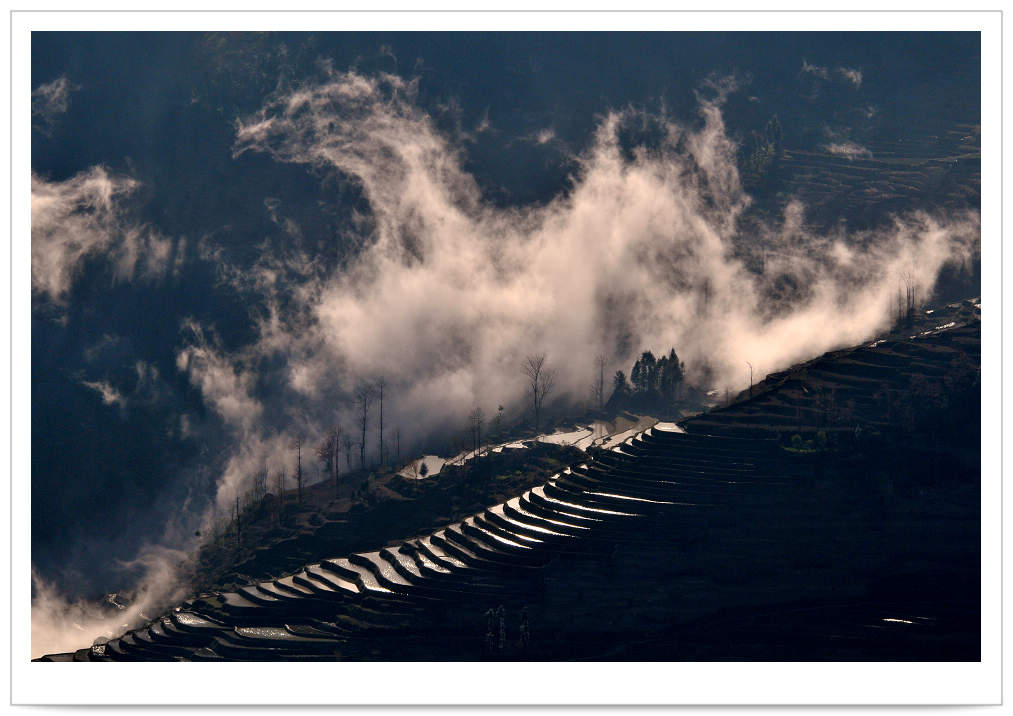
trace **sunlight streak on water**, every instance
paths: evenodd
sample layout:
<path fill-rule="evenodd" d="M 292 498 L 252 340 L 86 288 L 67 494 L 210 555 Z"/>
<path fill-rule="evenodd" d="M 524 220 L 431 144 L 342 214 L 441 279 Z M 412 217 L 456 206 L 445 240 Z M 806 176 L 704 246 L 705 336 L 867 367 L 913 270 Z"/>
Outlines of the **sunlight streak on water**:
<path fill-rule="evenodd" d="M 576 504 L 557 499 L 547 495 L 543 492 L 539 495 L 549 501 L 573 509 L 584 510 L 598 513 L 632 517 L 641 515 L 635 513 L 629 513 L 609 510 Z"/>
<path fill-rule="evenodd" d="M 503 504 L 490 507 L 489 511 L 511 524 L 522 528 L 527 529 L 552 536 L 569 536 L 545 528 L 530 524 L 520 522 L 512 518 L 504 513 Z M 519 510 L 518 506 L 512 505 L 514 508 Z"/>
<path fill-rule="evenodd" d="M 538 518 L 550 523 L 565 528 L 586 530 L 591 528 L 582 525 L 566 523 L 537 515 L 535 515 L 524 509 L 520 502 L 520 498 L 515 498 L 508 503 L 509 505 L 524 515 Z M 592 518 L 582 517 L 575 515 L 570 515 L 576 519 L 583 520 L 597 521 Z"/>
<path fill-rule="evenodd" d="M 588 492 L 588 494 L 624 500 L 628 500 L 649 503 L 657 504 L 674 505 L 674 502 L 666 501 L 662 501 L 635 497 L 612 493 L 598 492 Z"/>

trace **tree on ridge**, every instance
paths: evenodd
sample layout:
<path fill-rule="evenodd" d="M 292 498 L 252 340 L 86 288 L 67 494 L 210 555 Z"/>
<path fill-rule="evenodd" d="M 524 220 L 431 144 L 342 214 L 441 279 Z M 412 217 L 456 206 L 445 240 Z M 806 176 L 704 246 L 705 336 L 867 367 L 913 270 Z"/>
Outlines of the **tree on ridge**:
<path fill-rule="evenodd" d="M 538 433 L 540 426 L 540 417 L 545 398 L 553 391 L 555 379 L 555 371 L 545 367 L 546 354 L 542 353 L 527 356 L 521 368 L 527 378 L 531 394 L 535 433 Z"/>
<path fill-rule="evenodd" d="M 302 503 L 303 473 L 301 463 L 301 450 L 305 440 L 304 436 L 301 432 L 295 439 L 293 445 L 297 451 L 297 464 L 296 471 L 297 495 L 298 502 Z"/>
<path fill-rule="evenodd" d="M 361 422 L 360 457 L 360 467 L 364 470 L 366 466 L 365 457 L 369 407 L 373 397 L 373 387 L 369 384 L 363 384 L 355 392 L 356 403 L 360 410 Z"/>

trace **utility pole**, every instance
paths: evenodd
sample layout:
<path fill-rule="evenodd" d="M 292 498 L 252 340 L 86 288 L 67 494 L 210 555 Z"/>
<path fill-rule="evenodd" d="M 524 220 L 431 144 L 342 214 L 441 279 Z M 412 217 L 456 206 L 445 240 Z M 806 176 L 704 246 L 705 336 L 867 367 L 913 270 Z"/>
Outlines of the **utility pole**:
<path fill-rule="evenodd" d="M 748 361 L 746 361 L 747 365 L 748 365 L 750 370 L 749 393 L 749 397 L 752 397 L 753 375 L 753 368 L 752 364 Z"/>
<path fill-rule="evenodd" d="M 240 522 L 239 501 L 239 497 L 237 493 L 235 500 L 236 520 L 236 541 L 237 551 L 240 547 L 241 540 L 240 531 Z"/>
<path fill-rule="evenodd" d="M 360 457 L 360 465 L 361 469 L 365 469 L 366 438 L 368 423 L 368 408 L 373 396 L 373 391 L 372 386 L 365 384 L 356 389 L 356 403 L 361 410 Z"/>

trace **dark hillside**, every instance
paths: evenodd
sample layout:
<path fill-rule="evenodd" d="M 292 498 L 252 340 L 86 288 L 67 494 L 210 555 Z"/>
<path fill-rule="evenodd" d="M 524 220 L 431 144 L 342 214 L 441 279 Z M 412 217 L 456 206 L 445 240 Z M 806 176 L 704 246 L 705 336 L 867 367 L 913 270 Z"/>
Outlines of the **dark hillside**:
<path fill-rule="evenodd" d="M 194 594 L 210 590 L 234 589 L 253 580 L 262 580 L 289 573 L 312 560 L 398 542 L 407 534 L 420 533 L 464 517 L 490 503 L 506 499 L 549 478 L 554 473 L 581 460 L 584 454 L 573 448 L 538 442 L 526 449 L 490 453 L 463 466 L 446 465 L 437 477 L 410 480 L 396 473 L 357 471 L 341 476 L 338 498 L 332 481 L 319 482 L 304 489 L 302 502 L 297 501 L 296 490 L 287 490 L 282 501 L 272 494 L 241 512 L 238 540 L 234 520 L 224 526 L 221 533 L 202 547 L 193 566 L 191 580 Z"/>
<path fill-rule="evenodd" d="M 980 324 L 971 305 L 955 304 L 937 329 L 911 325 L 909 335 L 832 353 L 754 385 L 752 397 L 685 421 L 685 433 L 655 428 L 529 489 L 512 485 L 493 506 L 467 514 L 429 504 L 431 522 L 423 532 L 407 519 L 400 542 L 377 537 L 369 550 L 326 559 L 236 588 L 202 593 L 148 624 L 90 649 L 45 658 L 52 660 L 294 660 L 319 659 L 431 660 L 978 660 L 980 656 Z"/>

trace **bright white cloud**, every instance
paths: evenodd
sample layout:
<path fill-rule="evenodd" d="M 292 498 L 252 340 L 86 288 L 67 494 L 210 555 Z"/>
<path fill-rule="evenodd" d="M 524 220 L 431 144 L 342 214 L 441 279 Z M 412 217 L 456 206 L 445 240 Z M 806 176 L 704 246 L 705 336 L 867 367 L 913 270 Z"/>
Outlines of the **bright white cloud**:
<path fill-rule="evenodd" d="M 149 228 L 132 222 L 124 215 L 123 202 L 138 186 L 138 182 L 130 177 L 114 175 L 97 165 L 64 181 L 48 181 L 33 172 L 31 177 L 32 265 L 32 287 L 34 293 L 48 296 L 51 301 L 63 302 L 86 257 L 103 256 L 111 262 L 117 280 L 131 280 L 136 276 L 155 277 L 177 268 L 181 245 Z"/>

